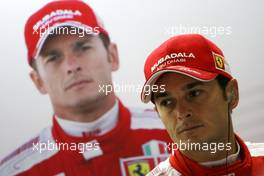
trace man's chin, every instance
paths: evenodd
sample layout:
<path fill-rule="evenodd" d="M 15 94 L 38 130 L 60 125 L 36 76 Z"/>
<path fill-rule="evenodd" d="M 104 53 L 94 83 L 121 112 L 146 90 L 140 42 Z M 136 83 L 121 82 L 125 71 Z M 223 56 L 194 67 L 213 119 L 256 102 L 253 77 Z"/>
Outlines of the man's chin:
<path fill-rule="evenodd" d="M 71 103 L 68 103 L 73 107 L 78 107 L 76 108 L 81 107 L 92 106 L 96 104 L 98 104 L 98 102 L 104 98 L 104 96 L 97 93 L 98 94 L 80 95 L 74 97 L 73 96 L 71 100 L 69 99 L 67 100 Z"/>
<path fill-rule="evenodd" d="M 181 136 L 181 142 L 192 143 L 200 143 L 205 141 L 204 136 L 205 135 L 193 134 L 191 135 L 187 135 Z"/>

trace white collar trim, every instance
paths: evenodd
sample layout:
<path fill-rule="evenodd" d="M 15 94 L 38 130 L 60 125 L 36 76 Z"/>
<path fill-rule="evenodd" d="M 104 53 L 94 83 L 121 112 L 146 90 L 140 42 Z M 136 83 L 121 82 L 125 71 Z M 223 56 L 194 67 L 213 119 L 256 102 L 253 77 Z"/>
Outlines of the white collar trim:
<path fill-rule="evenodd" d="M 119 108 L 118 106 L 118 102 L 117 99 L 113 107 L 100 117 L 96 120 L 92 122 L 80 122 L 68 120 L 55 116 L 55 118 L 63 130 L 68 134 L 72 136 L 79 137 L 87 135 L 87 134 L 90 135 L 95 134 L 93 135 L 97 136 L 105 134 L 110 131 L 117 125 L 118 119 L 118 112 Z"/>

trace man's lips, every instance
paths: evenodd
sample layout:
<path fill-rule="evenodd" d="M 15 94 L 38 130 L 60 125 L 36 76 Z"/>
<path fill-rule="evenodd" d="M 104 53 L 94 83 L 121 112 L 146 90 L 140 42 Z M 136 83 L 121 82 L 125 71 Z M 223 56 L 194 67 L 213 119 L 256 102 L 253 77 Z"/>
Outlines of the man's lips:
<path fill-rule="evenodd" d="M 180 134 L 186 131 L 192 130 L 197 128 L 204 127 L 204 125 L 193 125 L 195 126 L 186 127 L 182 129 L 178 130 L 178 134 Z"/>
<path fill-rule="evenodd" d="M 90 83 L 92 81 L 88 80 L 83 80 L 79 81 L 76 81 L 72 83 L 68 86 L 67 86 L 65 90 L 67 91 L 68 90 L 74 87 L 83 85 L 84 84 Z"/>

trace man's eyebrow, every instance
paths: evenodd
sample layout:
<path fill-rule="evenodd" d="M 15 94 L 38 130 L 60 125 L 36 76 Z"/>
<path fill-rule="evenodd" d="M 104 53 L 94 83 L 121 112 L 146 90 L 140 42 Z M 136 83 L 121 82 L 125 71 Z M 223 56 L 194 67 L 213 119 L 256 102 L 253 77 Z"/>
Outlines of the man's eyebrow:
<path fill-rule="evenodd" d="M 92 38 L 93 37 L 89 37 L 85 38 L 85 39 L 74 42 L 71 46 L 76 49 L 77 48 L 78 48 L 82 46 L 87 43 L 91 42 Z M 42 49 L 40 53 L 41 56 L 46 57 L 50 55 L 55 55 L 59 54 L 59 51 L 56 49 L 54 49 L 46 51 L 46 49 Z"/>
<path fill-rule="evenodd" d="M 195 81 L 191 83 L 189 83 L 182 88 L 182 90 L 188 90 L 200 85 L 203 85 L 205 83 L 200 81 L 199 81 Z"/>
<path fill-rule="evenodd" d="M 169 93 L 167 92 L 159 92 L 155 93 L 153 97 L 154 97 L 154 100 L 156 100 L 160 98 L 169 96 Z"/>
<path fill-rule="evenodd" d="M 60 53 L 55 49 L 51 49 L 53 50 L 46 51 L 42 51 L 40 54 L 42 57 L 43 55 L 43 59 L 44 58 L 51 55 L 56 55 Z"/>
<path fill-rule="evenodd" d="M 89 43 L 89 40 L 80 40 L 82 41 L 78 41 L 73 44 L 74 48 L 77 47 L 83 46 L 85 43 Z"/>
<path fill-rule="evenodd" d="M 200 85 L 202 85 L 205 83 L 200 81 L 195 81 L 190 83 L 189 83 L 185 85 L 182 89 L 183 90 L 188 90 Z M 170 93 L 166 91 L 164 92 L 158 92 L 153 94 L 153 100 L 158 100 L 160 98 L 169 96 L 170 94 Z"/>
<path fill-rule="evenodd" d="M 73 43 L 73 47 L 76 48 L 80 47 L 87 43 L 90 43 L 92 41 L 92 37 L 86 37 L 85 39 L 77 41 Z"/>

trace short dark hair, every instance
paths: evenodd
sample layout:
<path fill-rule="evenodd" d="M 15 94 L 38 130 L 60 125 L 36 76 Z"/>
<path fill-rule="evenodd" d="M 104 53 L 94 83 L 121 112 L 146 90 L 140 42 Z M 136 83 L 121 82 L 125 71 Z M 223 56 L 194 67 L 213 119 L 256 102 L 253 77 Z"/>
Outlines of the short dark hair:
<path fill-rule="evenodd" d="M 224 76 L 220 75 L 219 75 L 214 79 L 216 79 L 220 87 L 223 91 L 224 97 L 226 97 L 226 87 L 228 83 L 230 80 L 230 79 Z"/>
<path fill-rule="evenodd" d="M 101 33 L 100 32 L 99 37 L 102 41 L 106 49 L 108 49 L 108 45 L 109 46 L 111 42 L 110 38 L 107 34 Z"/>
<path fill-rule="evenodd" d="M 99 37 L 102 41 L 105 48 L 108 49 L 108 45 L 109 46 L 111 42 L 110 38 L 107 34 L 101 33 L 100 32 Z M 35 71 L 39 70 L 37 69 L 37 65 L 35 59 L 32 59 L 30 65 Z"/>
<path fill-rule="evenodd" d="M 31 59 L 31 61 L 30 65 L 33 69 L 33 70 L 37 71 L 38 69 L 37 70 L 37 65 L 35 59 Z"/>

